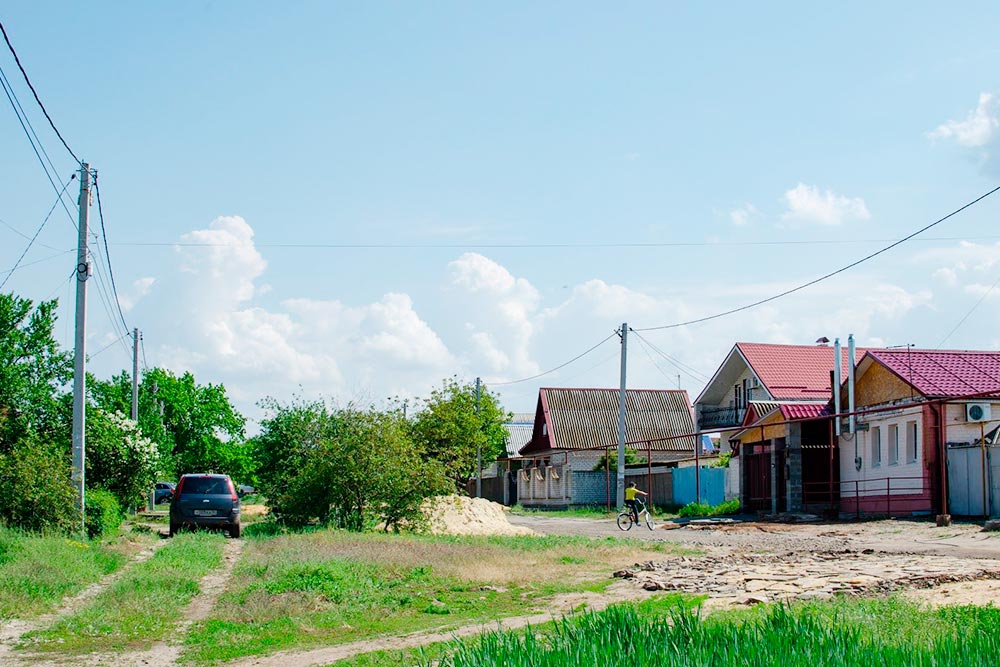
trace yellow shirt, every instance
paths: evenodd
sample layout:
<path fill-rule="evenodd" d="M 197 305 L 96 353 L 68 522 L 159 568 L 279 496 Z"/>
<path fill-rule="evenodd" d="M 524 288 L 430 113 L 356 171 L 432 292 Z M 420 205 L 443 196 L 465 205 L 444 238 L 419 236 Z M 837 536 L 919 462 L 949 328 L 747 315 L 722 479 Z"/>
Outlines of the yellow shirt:
<path fill-rule="evenodd" d="M 625 500 L 635 500 L 637 493 L 637 488 L 625 488 Z"/>

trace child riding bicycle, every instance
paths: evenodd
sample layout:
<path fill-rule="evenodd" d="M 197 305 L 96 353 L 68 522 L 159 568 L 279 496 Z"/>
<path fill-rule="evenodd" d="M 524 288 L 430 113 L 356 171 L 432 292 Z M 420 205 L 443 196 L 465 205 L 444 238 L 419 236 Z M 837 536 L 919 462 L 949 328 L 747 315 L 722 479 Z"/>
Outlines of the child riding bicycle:
<path fill-rule="evenodd" d="M 638 507 L 637 508 L 636 495 L 647 496 L 646 492 L 637 489 L 635 482 L 629 482 L 625 490 L 625 504 L 630 509 L 632 517 L 634 523 L 638 524 L 639 520 Z"/>

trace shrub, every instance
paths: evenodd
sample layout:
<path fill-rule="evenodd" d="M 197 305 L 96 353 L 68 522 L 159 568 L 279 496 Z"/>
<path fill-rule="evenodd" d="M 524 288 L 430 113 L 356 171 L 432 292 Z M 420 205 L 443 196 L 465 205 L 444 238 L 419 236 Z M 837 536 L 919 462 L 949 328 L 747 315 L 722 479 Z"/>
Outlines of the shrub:
<path fill-rule="evenodd" d="M 85 526 L 88 536 L 93 539 L 103 536 L 112 535 L 120 528 L 124 518 L 120 505 L 114 494 L 99 488 L 87 489 L 86 496 Z"/>
<path fill-rule="evenodd" d="M 720 504 L 714 507 L 706 504 L 693 502 L 688 504 L 681 508 L 678 512 L 678 517 L 695 517 L 724 515 L 737 513 L 740 508 L 740 503 L 738 499 L 731 499 Z"/>
<path fill-rule="evenodd" d="M 29 439 L 23 439 L 7 453 L 0 455 L 0 488 L 5 490 L 0 496 L 0 521 L 11 527 L 32 531 L 52 530 L 69 532 L 79 528 L 78 515 L 74 509 L 76 492 L 71 479 L 71 467 L 63 452 L 55 446 Z"/>

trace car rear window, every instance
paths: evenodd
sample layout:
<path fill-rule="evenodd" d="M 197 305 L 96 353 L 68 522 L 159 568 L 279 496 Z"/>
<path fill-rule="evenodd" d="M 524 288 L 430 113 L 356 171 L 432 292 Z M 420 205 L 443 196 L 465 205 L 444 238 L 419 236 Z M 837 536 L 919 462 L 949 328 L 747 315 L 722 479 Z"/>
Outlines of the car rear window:
<path fill-rule="evenodd" d="M 193 494 L 198 495 L 224 495 L 230 493 L 225 478 L 209 477 L 194 477 L 192 478 L 185 478 L 182 488 L 182 493 L 185 495 Z"/>

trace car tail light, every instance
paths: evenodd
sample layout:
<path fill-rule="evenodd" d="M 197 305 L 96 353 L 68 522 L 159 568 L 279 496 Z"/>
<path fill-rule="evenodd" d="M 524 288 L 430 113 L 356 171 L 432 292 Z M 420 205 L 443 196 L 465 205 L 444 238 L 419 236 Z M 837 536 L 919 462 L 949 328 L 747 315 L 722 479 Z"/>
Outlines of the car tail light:
<path fill-rule="evenodd" d="M 231 493 L 233 503 L 237 503 L 239 500 L 239 498 L 233 483 L 231 479 L 227 479 L 228 486 Z"/>
<path fill-rule="evenodd" d="M 178 498 L 181 494 L 182 488 L 184 481 L 183 476 L 179 481 L 174 490 L 173 491 L 173 495 Z"/>

